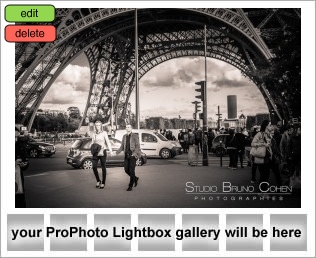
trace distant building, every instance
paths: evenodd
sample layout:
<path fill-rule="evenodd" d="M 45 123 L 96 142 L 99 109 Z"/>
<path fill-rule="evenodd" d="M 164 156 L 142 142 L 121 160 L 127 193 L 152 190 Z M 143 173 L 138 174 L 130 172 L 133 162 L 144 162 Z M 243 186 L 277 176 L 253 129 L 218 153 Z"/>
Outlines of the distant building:
<path fill-rule="evenodd" d="M 238 118 L 232 119 L 224 119 L 223 122 L 222 126 L 224 126 L 226 128 L 242 128 L 246 127 L 247 121 L 248 118 L 243 114 L 241 114 Z"/>
<path fill-rule="evenodd" d="M 227 107 L 228 115 L 228 119 L 237 119 L 237 96 L 235 95 L 228 95 L 227 98 Z"/>
<path fill-rule="evenodd" d="M 246 127 L 246 116 L 243 114 L 242 113 L 239 117 L 239 127 L 242 128 Z"/>
<path fill-rule="evenodd" d="M 43 109 L 42 112 L 38 112 L 37 114 L 39 114 L 43 115 L 56 117 L 57 116 L 60 114 L 64 115 L 68 114 L 64 111 L 62 110 L 57 110 Z"/>
<path fill-rule="evenodd" d="M 249 129 L 254 126 L 257 125 L 261 125 L 264 120 L 270 120 L 270 114 L 268 113 L 259 113 L 254 116 L 253 115 L 251 116 L 247 116 L 246 123 L 246 127 Z"/>
<path fill-rule="evenodd" d="M 164 129 L 165 125 L 164 126 L 165 122 L 165 121 L 163 117 L 150 117 L 145 119 L 146 129 L 153 129 L 151 130 L 158 129 Z"/>
<path fill-rule="evenodd" d="M 192 119 L 174 118 L 168 119 L 170 118 L 156 117 L 147 117 L 143 123 L 143 128 L 154 130 L 155 129 L 167 129 L 165 130 L 172 129 L 194 129 L 195 127 L 195 121 L 196 120 Z M 207 123 L 208 128 L 217 128 L 217 121 L 213 120 L 212 118 L 208 118 L 208 125 Z M 202 127 L 202 123 L 203 124 L 201 119 L 197 119 L 197 127 Z"/>
<path fill-rule="evenodd" d="M 227 128 L 237 128 L 239 125 L 239 121 L 236 117 L 235 119 L 224 119 L 223 124 L 224 127 Z"/>
<path fill-rule="evenodd" d="M 171 118 L 170 120 L 169 118 L 170 124 L 173 127 L 171 128 L 169 129 L 181 129 L 185 128 L 185 123 L 186 125 L 185 119 L 177 118 Z"/>

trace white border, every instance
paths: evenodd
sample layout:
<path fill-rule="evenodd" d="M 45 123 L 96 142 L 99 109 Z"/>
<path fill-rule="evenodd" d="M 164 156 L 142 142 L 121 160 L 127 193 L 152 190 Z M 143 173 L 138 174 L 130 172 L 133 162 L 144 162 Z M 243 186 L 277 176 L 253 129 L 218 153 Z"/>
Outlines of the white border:
<path fill-rule="evenodd" d="M 13 43 L 7 43 L 4 39 L 4 28 L 8 23 L 4 21 L 4 7 L 9 4 L 51 4 L 58 8 L 73 6 L 74 2 L 40 1 L 1 1 L 1 8 L 1 65 L 1 198 L 1 256 L 12 257 L 24 256 L 29 257 L 46 257 L 50 256 L 63 257 L 84 257 L 88 256 L 97 257 L 103 256 L 124 257 L 130 256 L 151 257 L 175 256 L 180 257 L 207 257 L 212 256 L 245 257 L 270 256 L 279 257 L 283 256 L 290 257 L 302 257 L 315 256 L 315 132 L 315 1 L 219 1 L 215 2 L 207 1 L 115 1 L 111 2 L 105 1 L 76 1 L 77 6 L 89 8 L 93 7 L 116 8 L 160 8 L 165 6 L 186 8 L 225 7 L 229 8 L 234 7 L 296 8 L 302 8 L 302 129 L 302 208 L 298 209 L 235 209 L 201 209 L 114 209 L 97 209 L 98 213 L 116 214 L 120 213 L 131 214 L 133 224 L 137 222 L 137 214 L 176 214 L 176 226 L 181 222 L 181 214 L 220 214 L 220 225 L 226 221 L 225 214 L 264 214 L 264 222 L 268 223 L 270 214 L 308 214 L 308 252 L 270 252 L 267 247 L 269 247 L 268 238 L 264 239 L 264 252 L 225 252 L 225 241 L 220 240 L 220 252 L 182 252 L 176 243 L 176 252 L 138 252 L 134 245 L 131 252 L 49 252 L 49 243 L 45 243 L 45 252 L 6 252 L 7 240 L 6 226 L 7 214 L 45 214 L 45 222 L 49 220 L 51 212 L 55 214 L 87 214 L 90 223 L 96 209 L 26 209 L 20 210 L 14 208 L 14 190 L 10 182 L 14 182 L 14 162 L 12 146 L 13 138 L 15 86 L 14 77 L 14 60 L 15 52 Z"/>

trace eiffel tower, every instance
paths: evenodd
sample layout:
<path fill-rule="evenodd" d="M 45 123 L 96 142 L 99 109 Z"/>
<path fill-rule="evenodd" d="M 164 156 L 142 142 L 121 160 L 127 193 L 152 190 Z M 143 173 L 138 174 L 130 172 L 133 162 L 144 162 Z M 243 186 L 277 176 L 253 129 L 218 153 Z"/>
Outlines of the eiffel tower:
<path fill-rule="evenodd" d="M 227 62 L 235 67 L 256 84 L 266 101 L 271 116 L 278 120 L 287 119 L 301 114 L 296 107 L 300 105 L 300 99 L 295 99 L 300 90 L 301 84 L 293 85 L 295 92 L 284 89 L 284 82 L 288 79 L 287 73 L 277 80 L 267 79 L 275 67 L 274 60 L 282 59 L 282 53 L 286 53 L 285 45 L 281 43 L 295 31 L 299 30 L 299 43 L 301 19 L 300 9 L 276 9 L 261 8 L 251 9 L 209 8 L 187 9 L 141 9 L 137 10 L 128 8 L 56 8 L 56 19 L 51 24 L 57 28 L 57 37 L 55 41 L 50 43 L 15 43 L 15 65 L 16 97 L 15 110 L 16 122 L 24 124 L 31 128 L 38 109 L 50 87 L 62 71 L 76 58 L 84 52 L 90 65 L 90 88 L 82 120 L 80 125 L 85 125 L 99 115 L 108 120 L 112 109 L 116 117 L 126 119 L 128 110 L 129 98 L 136 85 L 135 60 L 135 17 L 137 13 L 138 41 L 138 80 L 154 67 L 170 59 L 187 56 L 204 56 L 204 26 L 206 26 L 206 56 Z M 300 66 L 294 75 L 296 79 L 300 82 Z M 296 44 L 294 51 L 301 53 L 300 44 Z"/>

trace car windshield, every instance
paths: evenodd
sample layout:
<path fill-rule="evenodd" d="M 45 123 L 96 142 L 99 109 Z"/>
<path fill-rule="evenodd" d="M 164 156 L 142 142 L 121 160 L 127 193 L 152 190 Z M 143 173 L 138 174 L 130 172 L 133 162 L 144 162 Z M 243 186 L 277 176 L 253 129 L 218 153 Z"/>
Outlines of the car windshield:
<path fill-rule="evenodd" d="M 154 133 L 160 140 L 164 141 L 168 141 L 169 140 L 162 135 L 162 134 L 155 132 Z"/>
<path fill-rule="evenodd" d="M 82 143 L 82 141 L 81 140 L 77 140 L 72 144 L 71 148 L 77 149 L 80 148 L 80 147 Z"/>

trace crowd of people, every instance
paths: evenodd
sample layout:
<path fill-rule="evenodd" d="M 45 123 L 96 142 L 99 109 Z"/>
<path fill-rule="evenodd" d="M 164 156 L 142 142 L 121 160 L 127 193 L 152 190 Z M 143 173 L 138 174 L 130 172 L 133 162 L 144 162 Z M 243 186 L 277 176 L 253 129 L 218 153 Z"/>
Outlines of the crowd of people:
<path fill-rule="evenodd" d="M 273 126 L 270 121 L 266 120 L 262 122 L 261 126 L 254 126 L 251 131 L 247 131 L 246 129 L 235 131 L 235 129 L 229 129 L 225 144 L 226 149 L 229 156 L 229 169 L 236 170 L 238 166 L 238 161 L 240 161 L 240 168 L 243 168 L 243 162 L 245 157 L 248 161 L 248 166 L 251 166 L 251 183 L 257 183 L 257 171 L 259 171 L 259 184 L 263 182 L 269 182 L 271 171 L 275 178 L 276 187 L 280 187 L 283 185 L 289 185 L 292 177 L 300 177 L 301 173 L 301 130 L 300 125 L 293 125 Z M 263 184 L 261 189 L 264 193 L 267 184 Z"/>
<path fill-rule="evenodd" d="M 209 129 L 207 134 L 203 135 L 201 128 L 193 129 L 180 129 L 177 139 L 181 145 L 184 153 L 189 153 L 190 146 L 194 145 L 198 153 L 202 153 L 203 145 L 203 137 L 207 143 L 209 152 L 211 152 L 213 139 L 218 135 L 223 134 L 227 134 L 226 140 L 223 143 L 229 157 L 229 169 L 235 170 L 239 167 L 244 169 L 244 160 L 247 160 L 247 166 L 251 167 L 251 183 L 264 182 L 268 182 L 270 177 L 271 172 L 274 176 L 277 187 L 290 184 L 290 178 L 294 176 L 300 176 L 301 158 L 301 131 L 300 124 L 294 125 L 290 124 L 286 125 L 271 125 L 270 121 L 266 120 L 259 126 L 254 126 L 249 130 L 242 128 Z M 263 147 L 266 155 L 263 159 L 251 154 L 251 149 Z M 166 136 L 169 140 L 177 140 L 170 130 L 161 130 L 161 133 Z M 259 180 L 257 176 L 259 170 Z"/>
<path fill-rule="evenodd" d="M 255 155 L 257 154 L 251 155 L 252 173 L 251 183 L 256 183 L 256 172 L 258 168 L 260 174 L 259 183 L 269 181 L 270 172 L 274 173 L 276 186 L 287 185 L 290 183 L 291 177 L 300 177 L 301 173 L 301 129 L 299 125 L 295 126 L 290 124 L 280 127 L 276 126 L 272 126 L 268 120 L 265 120 L 261 125 L 260 129 L 258 128 L 253 132 L 251 142 L 251 147 L 256 148 L 262 145 L 265 149 L 265 154 L 262 161 Z"/>
<path fill-rule="evenodd" d="M 202 153 L 203 145 L 202 147 L 203 141 L 203 133 L 201 128 L 196 128 L 198 129 L 181 129 L 178 134 L 178 138 L 177 138 L 181 145 L 184 153 L 188 153 L 189 149 L 189 146 L 195 144 L 197 147 L 197 151 L 198 153 Z M 220 131 L 216 129 L 209 129 L 206 135 L 204 135 L 206 141 L 208 146 L 208 152 L 211 152 L 212 143 L 214 138 L 221 133 L 220 132 Z"/>
<path fill-rule="evenodd" d="M 209 129 L 206 135 L 203 133 L 201 128 L 193 129 L 181 129 L 176 139 L 171 130 L 161 130 L 160 132 L 169 140 L 178 140 L 182 147 L 184 153 L 189 153 L 194 145 L 195 154 L 202 153 L 203 147 L 203 143 L 207 143 L 209 152 L 211 150 L 212 142 L 215 137 L 220 134 L 225 134 L 228 136 L 223 144 L 229 156 L 229 163 L 228 168 L 235 170 L 238 168 L 238 162 L 240 162 L 240 168 L 244 168 L 244 159 L 248 159 L 248 166 L 251 167 L 251 183 L 257 183 L 257 171 L 259 171 L 259 185 L 263 182 L 269 182 L 271 171 L 274 175 L 276 184 L 279 187 L 290 184 L 291 177 L 296 176 L 300 177 L 301 171 L 301 130 L 300 125 L 272 126 L 270 121 L 264 120 L 260 126 L 255 126 L 248 132 L 246 128 L 240 129 L 228 128 L 224 130 Z M 122 151 L 125 153 L 124 168 L 130 179 L 127 191 L 131 191 L 133 187 L 137 186 L 139 178 L 135 174 L 135 168 L 136 160 L 140 153 L 139 140 L 132 132 L 132 127 L 129 125 L 125 126 L 127 131 L 122 140 L 122 144 L 119 150 L 115 153 L 113 152 L 106 132 L 102 130 L 102 123 L 98 120 L 95 124 L 96 131 L 92 136 L 94 146 L 98 145 L 99 149 L 95 150 L 95 158 L 93 161 L 93 171 L 97 182 L 96 188 L 104 188 L 106 179 L 106 150 L 108 149 L 111 155 L 115 155 Z M 23 170 L 28 167 L 20 165 L 26 163 L 28 166 L 27 154 L 25 150 L 25 145 L 27 141 L 27 132 L 21 132 L 16 141 L 16 168 L 23 167 L 23 169 L 16 169 L 16 182 L 20 182 L 16 196 L 16 207 L 25 207 L 24 184 Z M 102 174 L 102 179 L 100 179 L 97 164 L 99 159 L 101 160 Z M 264 193 L 268 184 L 264 184 L 260 190 Z"/>

